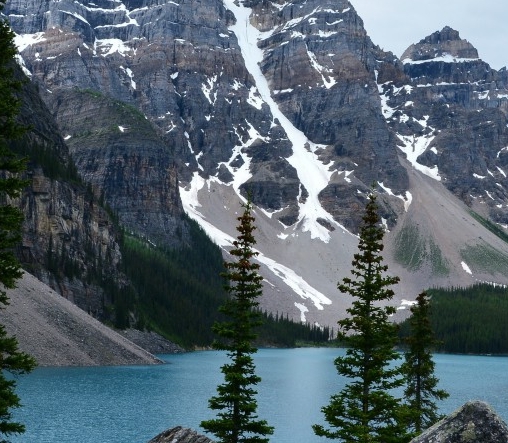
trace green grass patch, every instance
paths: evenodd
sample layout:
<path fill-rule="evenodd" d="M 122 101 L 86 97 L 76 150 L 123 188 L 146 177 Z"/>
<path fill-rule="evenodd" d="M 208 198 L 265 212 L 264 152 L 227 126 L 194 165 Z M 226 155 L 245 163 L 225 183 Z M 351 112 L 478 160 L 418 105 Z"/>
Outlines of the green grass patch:
<path fill-rule="evenodd" d="M 421 268 L 426 258 L 426 243 L 424 238 L 420 236 L 418 228 L 412 224 L 407 224 L 401 229 L 396 236 L 395 241 L 395 252 L 394 256 L 396 261 L 411 271 L 415 271 Z"/>
<path fill-rule="evenodd" d="M 508 274 L 508 255 L 501 252 L 484 242 L 482 244 L 468 245 L 459 251 L 463 259 L 473 272 L 497 272 L 505 274 Z"/>
<path fill-rule="evenodd" d="M 428 262 L 434 275 L 445 276 L 449 274 L 449 262 L 443 256 L 441 250 L 438 245 L 434 242 L 432 238 L 427 238 L 421 235 L 416 225 L 412 224 L 407 224 L 399 231 L 395 238 L 395 251 L 394 256 L 395 260 L 409 270 L 414 272 L 422 268 L 425 263 Z"/>
<path fill-rule="evenodd" d="M 429 240 L 430 260 L 433 274 L 439 276 L 443 277 L 449 275 L 449 263 L 447 259 L 442 256 L 441 250 L 437 244 L 431 239 Z"/>
<path fill-rule="evenodd" d="M 470 215 L 484 227 L 492 233 L 498 237 L 505 242 L 508 243 L 508 234 L 501 228 L 495 224 L 484 218 L 477 213 L 473 211 L 469 211 Z"/>

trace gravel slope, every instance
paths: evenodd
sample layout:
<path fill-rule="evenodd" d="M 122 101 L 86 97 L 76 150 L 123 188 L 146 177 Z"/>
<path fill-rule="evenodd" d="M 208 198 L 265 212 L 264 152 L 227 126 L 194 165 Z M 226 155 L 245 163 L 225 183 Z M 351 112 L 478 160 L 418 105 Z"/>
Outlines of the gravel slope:
<path fill-rule="evenodd" d="M 121 335 L 101 323 L 52 290 L 30 274 L 26 273 L 17 283 L 17 288 L 9 291 L 10 305 L 0 311 L 0 323 L 5 326 L 8 333 L 17 337 L 20 349 L 35 357 L 39 366 L 86 366 L 109 365 L 153 364 L 162 363 L 162 361 Z"/>

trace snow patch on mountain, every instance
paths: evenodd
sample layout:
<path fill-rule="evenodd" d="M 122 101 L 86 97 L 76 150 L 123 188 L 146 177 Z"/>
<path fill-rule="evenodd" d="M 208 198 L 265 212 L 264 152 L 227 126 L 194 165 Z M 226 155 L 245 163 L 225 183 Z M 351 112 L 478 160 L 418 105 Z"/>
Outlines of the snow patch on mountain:
<path fill-rule="evenodd" d="M 401 62 L 404 64 L 420 64 L 432 62 L 456 63 L 462 63 L 476 61 L 480 58 L 462 58 L 456 57 L 446 53 L 447 54 L 436 55 L 435 57 L 423 60 L 413 60 L 410 58 L 406 58 Z"/>
<path fill-rule="evenodd" d="M 468 265 L 463 261 L 462 260 L 461 265 L 462 267 L 465 272 L 471 275 L 472 275 L 472 272 Z"/>
<path fill-rule="evenodd" d="M 14 42 L 20 53 L 29 46 L 41 42 L 46 41 L 45 34 L 44 32 L 36 32 L 38 33 L 31 34 L 15 35 Z"/>
<path fill-rule="evenodd" d="M 378 90 L 380 95 L 381 109 L 384 117 L 388 121 L 392 118 L 396 111 L 400 112 L 398 118 L 401 123 L 407 122 L 411 119 L 418 123 L 425 130 L 423 134 L 404 135 L 397 133 L 395 134 L 402 143 L 397 145 L 405 154 L 407 159 L 415 169 L 436 180 L 441 182 L 441 177 L 437 165 L 431 168 L 427 166 L 420 164 L 417 160 L 419 156 L 429 149 L 436 149 L 430 146 L 435 137 L 433 128 L 428 125 L 429 116 L 424 116 L 421 120 L 417 120 L 405 114 L 403 109 L 391 107 L 389 103 L 391 96 L 396 96 L 401 93 L 410 94 L 414 87 L 407 85 L 400 87 L 396 87 L 388 83 L 383 84 L 378 84 Z M 406 102 L 402 108 L 406 108 L 408 103 L 412 104 L 412 102 Z M 376 71 L 376 80 L 378 74 Z"/>
<path fill-rule="evenodd" d="M 202 206 L 199 202 L 199 193 L 206 185 L 209 189 L 211 182 L 204 179 L 195 171 L 190 184 L 186 187 L 180 187 L 180 192 L 182 203 L 186 213 L 202 227 L 207 234 L 217 245 L 226 250 L 231 247 L 235 239 L 230 235 L 219 229 L 207 220 L 200 209 Z M 297 295 L 303 300 L 308 300 L 319 310 L 323 310 L 325 305 L 331 304 L 331 300 L 322 293 L 310 285 L 304 278 L 288 267 L 283 265 L 268 257 L 257 249 L 258 255 L 255 259 L 263 265 L 279 278 Z"/>
<path fill-rule="evenodd" d="M 305 203 L 300 203 L 300 212 L 299 221 L 304 232 L 309 232 L 312 237 L 326 242 L 330 241 L 330 232 L 321 224 L 317 220 L 322 218 L 334 226 L 339 226 L 331 215 L 322 208 L 318 198 L 319 192 L 327 186 L 332 173 L 318 158 L 314 151 L 320 147 L 313 143 L 287 119 L 271 96 L 270 89 L 267 81 L 260 69 L 260 63 L 263 59 L 263 53 L 256 43 L 272 34 L 272 31 L 262 33 L 251 25 L 249 18 L 251 13 L 251 9 L 237 4 L 231 0 L 224 0 L 225 6 L 233 12 L 237 20 L 235 24 L 230 27 L 237 37 L 247 69 L 254 78 L 258 92 L 265 103 L 269 106 L 274 118 L 279 120 L 293 146 L 293 155 L 288 158 L 289 163 L 296 169 L 301 182 L 308 192 L 309 196 Z M 311 16 L 315 11 L 306 17 L 287 22 L 285 27 L 289 28 L 298 22 Z"/>
<path fill-rule="evenodd" d="M 407 212 L 412 201 L 412 194 L 408 191 L 407 190 L 404 196 L 394 194 L 391 188 L 386 187 L 383 182 L 380 182 L 379 185 L 387 194 L 398 198 L 402 200 L 404 204 L 405 213 L 406 212 Z"/>
<path fill-rule="evenodd" d="M 104 57 L 117 53 L 124 57 L 134 50 L 127 45 L 121 39 L 113 38 L 109 39 L 96 39 L 94 43 L 94 50 L 100 53 Z"/>
<path fill-rule="evenodd" d="M 437 165 L 432 168 L 418 163 L 417 158 L 427 150 L 435 137 L 434 135 L 428 135 L 428 134 L 420 136 L 416 135 L 407 136 L 399 134 L 396 134 L 402 144 L 397 146 L 406 154 L 407 159 L 415 169 L 432 178 L 438 181 L 441 181 L 441 177 Z"/>

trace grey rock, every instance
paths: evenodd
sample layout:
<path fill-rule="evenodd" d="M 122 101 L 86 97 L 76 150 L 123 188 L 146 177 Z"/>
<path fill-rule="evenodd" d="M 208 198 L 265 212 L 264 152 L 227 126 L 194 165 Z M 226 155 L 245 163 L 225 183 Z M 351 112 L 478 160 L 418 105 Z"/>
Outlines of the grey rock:
<path fill-rule="evenodd" d="M 17 283 L 17 288 L 8 291 L 10 304 L 7 309 L 0 310 L 0 321 L 9 335 L 16 336 L 20 349 L 35 358 L 39 366 L 85 366 L 162 364 L 162 361 L 86 313 L 68 300 L 61 296 L 30 274 L 26 273 Z"/>
<path fill-rule="evenodd" d="M 401 166 L 397 158 L 396 144 L 381 113 L 375 75 L 392 80 L 404 77 L 402 66 L 393 54 L 384 52 L 372 43 L 363 26 L 363 22 L 349 2 L 344 0 L 318 2 L 294 1 L 282 6 L 275 12 L 263 2 L 255 10 L 257 20 L 264 26 L 274 27 L 274 32 L 258 44 L 266 53 L 261 67 L 274 93 L 274 98 L 287 117 L 314 142 L 325 145 L 319 157 L 333 169 L 340 163 L 348 160 L 354 167 L 354 175 L 366 188 L 374 181 L 383 182 L 397 193 L 402 193 L 407 189 L 408 183 L 406 172 Z M 335 199 L 320 200 L 324 207 L 331 213 L 344 210 L 340 196 L 336 195 Z M 353 212 L 346 210 L 348 216 L 354 216 Z M 333 191 L 333 187 L 327 190 L 327 194 Z"/>
<path fill-rule="evenodd" d="M 212 443 L 214 441 L 202 435 L 197 434 L 197 432 L 190 429 L 178 426 L 163 432 L 152 439 L 147 443 Z"/>
<path fill-rule="evenodd" d="M 478 52 L 474 46 L 466 40 L 460 38 L 459 32 L 447 26 L 440 30 L 423 39 L 419 43 L 411 45 L 401 56 L 401 60 L 409 59 L 416 61 L 423 61 L 447 55 L 464 59 L 478 59 Z"/>
<path fill-rule="evenodd" d="M 101 262 L 101 271 L 123 286 L 126 282 L 126 277 L 119 269 L 121 255 L 118 239 L 119 233 L 108 213 L 78 179 L 68 148 L 50 112 L 40 97 L 34 84 L 27 82 L 23 86 L 20 113 L 20 121 L 31 128 L 20 142 L 36 159 L 27 165 L 26 178 L 29 184 L 17 201 L 24 215 L 22 242 L 18 250 L 18 256 L 23 267 L 60 294 L 87 312 L 103 320 L 108 319 L 107 308 L 111 301 L 93 280 L 97 270 L 97 263 Z M 17 70 L 15 75 L 22 76 L 21 71 Z M 72 278 L 72 273 L 80 278 Z"/>
<path fill-rule="evenodd" d="M 411 443 L 504 443 L 508 442 L 508 427 L 504 421 L 499 417 L 487 403 L 480 401 L 470 401 L 456 411 L 433 426 L 411 441 Z"/>
<path fill-rule="evenodd" d="M 508 83 L 505 70 L 496 71 L 478 57 L 476 49 L 453 29 L 447 27 L 408 47 L 402 57 L 408 81 L 404 87 L 392 83 L 382 85 L 390 107 L 395 111 L 387 121 L 394 131 L 401 136 L 417 139 L 432 138 L 426 151 L 417 158 L 418 163 L 432 168 L 437 167 L 444 185 L 465 203 L 493 221 L 500 222 L 506 219 L 506 210 L 499 210 L 508 200 L 508 191 L 505 185 L 506 177 L 504 157 L 505 148 L 508 144 Z"/>
<path fill-rule="evenodd" d="M 172 354 L 186 352 L 183 348 L 176 344 L 166 339 L 160 335 L 152 331 L 142 331 L 134 329 L 128 329 L 124 331 L 120 331 L 120 334 L 147 351 L 153 354 Z"/>

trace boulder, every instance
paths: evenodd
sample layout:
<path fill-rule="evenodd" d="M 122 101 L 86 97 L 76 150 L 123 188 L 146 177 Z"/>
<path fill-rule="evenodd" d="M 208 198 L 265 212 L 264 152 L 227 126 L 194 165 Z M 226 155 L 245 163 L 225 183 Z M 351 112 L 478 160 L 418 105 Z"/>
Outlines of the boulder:
<path fill-rule="evenodd" d="M 180 426 L 167 430 L 158 435 L 149 441 L 148 443 L 213 443 L 212 440 L 188 428 L 184 428 Z"/>
<path fill-rule="evenodd" d="M 508 427 L 504 421 L 497 415 L 489 405 L 481 401 L 470 401 L 411 441 L 410 443 L 501 443 L 508 443 Z"/>

